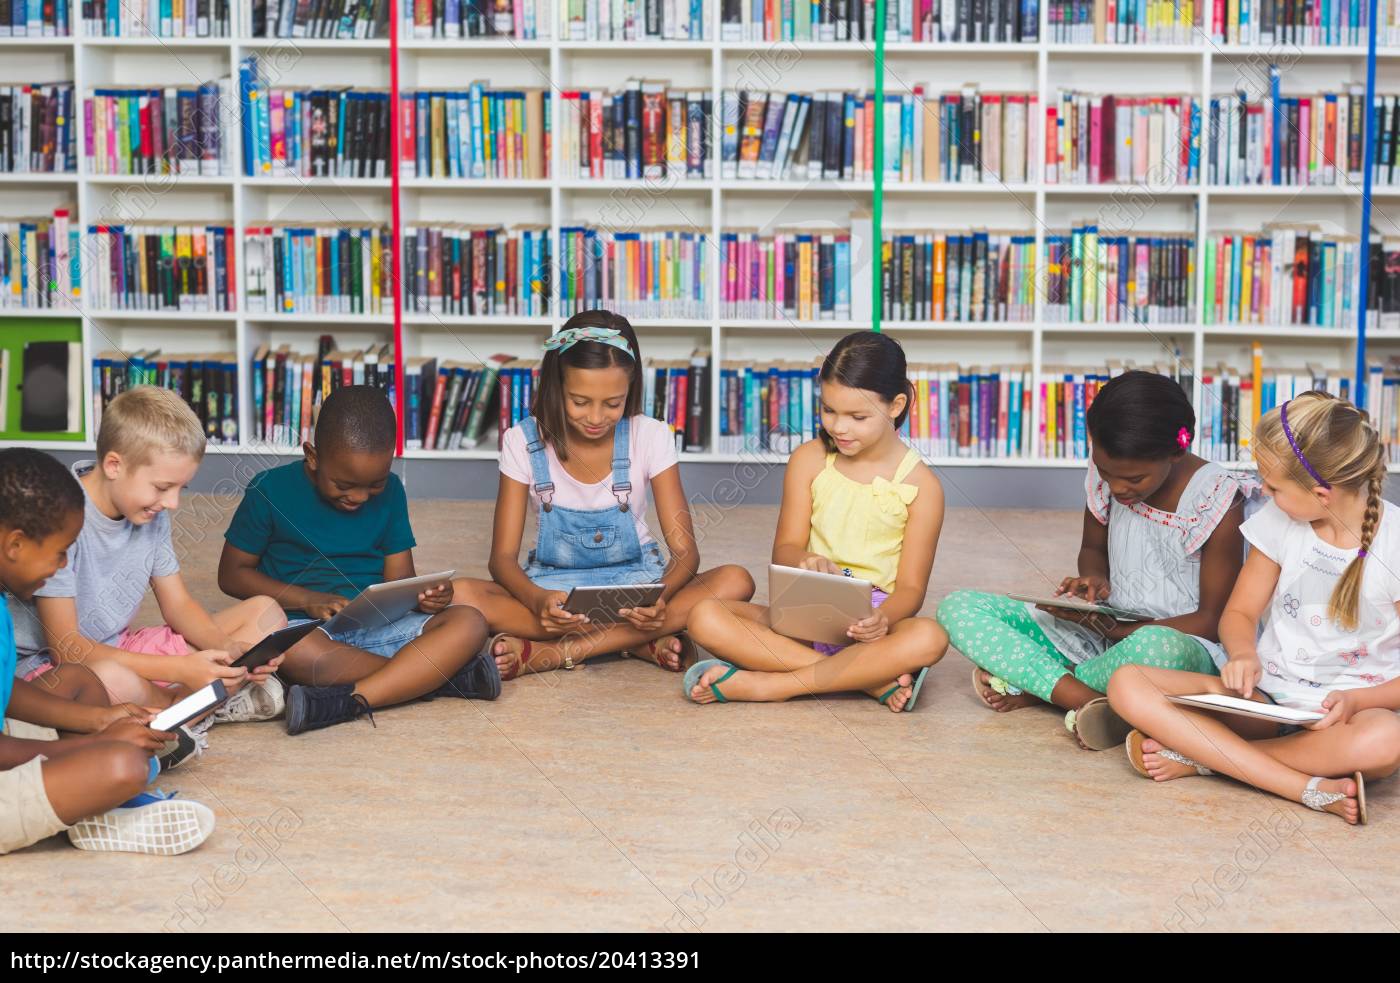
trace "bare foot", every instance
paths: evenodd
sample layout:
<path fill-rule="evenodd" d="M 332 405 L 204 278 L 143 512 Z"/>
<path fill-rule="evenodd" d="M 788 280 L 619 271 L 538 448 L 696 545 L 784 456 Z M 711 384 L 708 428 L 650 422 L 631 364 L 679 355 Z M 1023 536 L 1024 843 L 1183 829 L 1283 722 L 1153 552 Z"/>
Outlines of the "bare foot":
<path fill-rule="evenodd" d="M 522 669 L 522 658 L 525 644 L 524 640 L 508 635 L 502 635 L 492 645 L 491 653 L 497 664 L 502 680 L 514 679 Z"/>
<path fill-rule="evenodd" d="M 1317 787 L 1320 792 L 1340 793 L 1348 797 L 1324 807 L 1323 811 L 1342 817 L 1349 824 L 1356 825 L 1359 821 L 1359 808 L 1356 782 L 1351 777 L 1339 779 L 1326 779 L 1320 782 Z"/>
<path fill-rule="evenodd" d="M 1169 759 L 1159 754 L 1163 747 L 1162 743 L 1148 737 L 1142 742 L 1143 763 L 1153 781 L 1164 782 L 1183 777 L 1195 776 L 1199 774 L 1194 766 Z"/>
<path fill-rule="evenodd" d="M 990 686 L 991 674 L 983 670 L 978 670 L 976 680 L 978 691 L 984 702 L 997 712 L 1004 712 L 1045 703 L 1029 693 L 1023 693 L 1017 697 L 999 693 Z"/>
<path fill-rule="evenodd" d="M 630 650 L 629 654 L 636 658 L 650 662 L 668 671 L 679 673 L 682 669 L 682 656 L 683 648 L 681 640 L 675 635 L 670 635 Z"/>
<path fill-rule="evenodd" d="M 897 690 L 885 700 L 885 705 L 893 712 L 901 712 L 912 697 L 914 678 L 912 674 L 906 673 L 901 675 L 892 683 L 879 686 L 865 691 L 868 695 L 878 700 L 888 692 L 892 685 L 899 686 Z"/>
<path fill-rule="evenodd" d="M 720 691 L 728 702 L 766 702 L 772 701 L 763 680 L 771 674 L 762 672 L 739 670 L 719 684 Z M 705 704 L 718 702 L 711 688 L 711 684 L 717 683 L 731 668 L 725 665 L 718 665 L 707 670 L 692 688 L 691 695 L 695 702 Z"/>

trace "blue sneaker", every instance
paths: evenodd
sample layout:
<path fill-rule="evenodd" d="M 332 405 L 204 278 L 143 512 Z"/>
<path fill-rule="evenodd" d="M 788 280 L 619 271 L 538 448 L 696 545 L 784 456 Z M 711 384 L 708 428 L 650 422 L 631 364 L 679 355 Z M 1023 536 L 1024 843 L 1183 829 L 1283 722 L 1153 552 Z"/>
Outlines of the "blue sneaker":
<path fill-rule="evenodd" d="M 179 855 L 193 850 L 207 839 L 215 827 L 215 816 L 209 808 L 196 801 L 176 798 L 177 793 L 165 793 L 155 789 L 148 789 L 112 810 L 80 821 L 68 830 L 69 840 L 76 848 L 98 852 L 130 852 L 157 855 Z"/>

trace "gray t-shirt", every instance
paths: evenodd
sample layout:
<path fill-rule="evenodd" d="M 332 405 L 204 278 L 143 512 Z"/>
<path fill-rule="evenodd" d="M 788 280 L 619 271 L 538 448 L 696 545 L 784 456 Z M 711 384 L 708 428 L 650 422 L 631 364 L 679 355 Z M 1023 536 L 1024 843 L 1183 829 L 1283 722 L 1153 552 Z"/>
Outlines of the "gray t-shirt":
<path fill-rule="evenodd" d="M 137 525 L 124 518 L 112 519 L 99 510 L 90 497 L 86 497 L 84 524 L 68 555 L 68 562 L 35 593 L 41 597 L 72 597 L 76 599 L 79 631 L 83 637 L 112 646 L 137 614 L 152 578 L 178 573 L 179 567 L 172 543 L 170 514 L 162 510 L 149 524 Z M 9 598 L 15 629 L 16 647 L 21 657 L 45 649 L 42 630 L 33 604 Z M 79 479 L 95 466 L 95 461 L 77 461 L 71 470 Z"/>

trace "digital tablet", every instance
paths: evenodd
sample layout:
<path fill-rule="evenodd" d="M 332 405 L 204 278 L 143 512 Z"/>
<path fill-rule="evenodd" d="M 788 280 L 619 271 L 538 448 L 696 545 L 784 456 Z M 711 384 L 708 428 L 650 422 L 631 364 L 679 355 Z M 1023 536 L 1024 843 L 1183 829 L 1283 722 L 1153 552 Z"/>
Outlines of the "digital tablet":
<path fill-rule="evenodd" d="M 1087 602 L 1072 595 L 1042 596 L 1014 593 L 1005 595 L 1014 600 L 1030 603 L 1041 606 L 1058 607 L 1082 612 L 1103 614 L 1124 622 L 1151 621 L 1153 616 L 1125 610 L 1108 605 Z"/>
<path fill-rule="evenodd" d="M 185 723 L 202 715 L 219 706 L 230 697 L 222 680 L 216 680 L 158 713 L 148 726 L 153 730 L 161 732 L 171 732 Z"/>
<path fill-rule="evenodd" d="M 265 665 L 285 652 L 312 631 L 324 624 L 323 619 L 285 627 L 266 636 L 231 665 L 237 668 L 244 668 L 250 671 Z"/>
<path fill-rule="evenodd" d="M 831 644 L 846 644 L 852 641 L 846 632 L 852 624 L 873 614 L 871 581 L 771 564 L 769 570 L 769 625 L 775 632 L 792 638 Z"/>
<path fill-rule="evenodd" d="M 1319 721 L 1326 715 L 1322 712 L 1303 710 L 1226 695 L 1214 694 L 1168 696 L 1171 702 L 1195 708 L 1218 711 L 1282 723 L 1299 725 Z"/>
<path fill-rule="evenodd" d="M 660 600 L 666 586 L 661 583 L 603 586 L 572 587 L 563 608 L 572 614 L 584 614 L 594 623 L 617 623 L 625 620 L 619 613 L 622 608 L 648 607 Z"/>
<path fill-rule="evenodd" d="M 344 608 L 321 626 L 327 633 L 332 635 L 360 629 L 377 628 L 390 624 L 416 608 L 420 593 L 439 584 L 450 581 L 455 574 L 455 569 L 442 572 L 376 584 L 367 588 Z"/>

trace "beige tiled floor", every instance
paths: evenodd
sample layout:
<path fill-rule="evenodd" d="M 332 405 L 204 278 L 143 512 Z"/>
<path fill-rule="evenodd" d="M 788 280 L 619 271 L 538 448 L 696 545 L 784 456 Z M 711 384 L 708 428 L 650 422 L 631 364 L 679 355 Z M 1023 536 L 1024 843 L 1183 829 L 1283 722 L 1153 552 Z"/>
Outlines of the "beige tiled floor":
<path fill-rule="evenodd" d="M 493 705 L 445 701 L 377 714 L 377 729 L 363 721 L 289 739 L 276 723 L 218 727 L 206 758 L 161 783 L 212 805 L 220 827 L 195 853 L 168 859 L 82 853 L 60 838 L 0 859 L 0 930 L 213 928 L 221 931 L 449 929 L 929 930 L 1394 929 L 1400 921 L 1400 831 L 1393 782 L 1372 786 L 1372 825 L 1357 829 L 1222 780 L 1190 779 L 1159 787 L 1134 775 L 1119 752 L 1079 752 L 1049 710 L 992 715 L 970 694 L 968 662 L 953 652 L 934 670 L 918 711 L 897 717 L 862 696 L 768 705 L 693 706 L 681 698 L 678 677 L 640 663 L 612 661 L 514 682 Z M 1078 539 L 1078 513 L 951 511 L 926 612 L 954 588 L 1010 589 L 1043 586 L 1071 563 Z M 415 503 L 418 568 L 483 573 L 490 507 L 475 503 Z M 738 507 L 708 529 L 703 546 L 707 563 L 742 562 L 762 582 L 776 510 Z M 179 519 L 186 574 L 203 601 L 219 603 L 213 573 L 229 504 L 205 498 Z"/>

